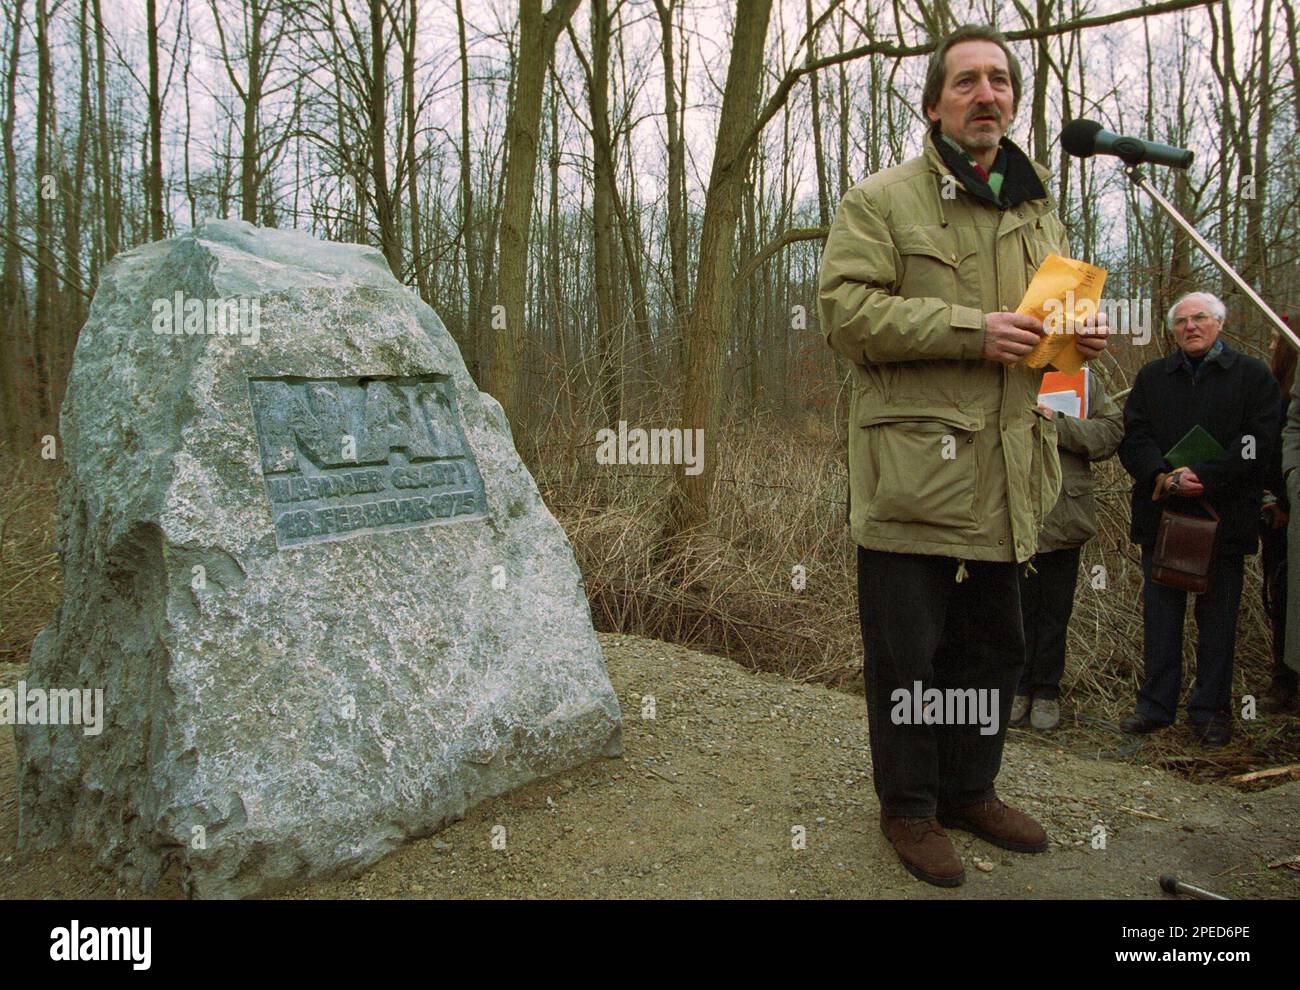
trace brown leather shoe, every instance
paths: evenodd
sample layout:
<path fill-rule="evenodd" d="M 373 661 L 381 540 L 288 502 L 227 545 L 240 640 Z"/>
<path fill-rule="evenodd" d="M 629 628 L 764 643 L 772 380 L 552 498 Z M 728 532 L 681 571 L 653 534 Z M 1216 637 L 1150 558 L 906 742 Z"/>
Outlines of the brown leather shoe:
<path fill-rule="evenodd" d="M 989 801 L 941 812 L 936 816 L 941 825 L 966 831 L 999 847 L 1023 853 L 1039 853 L 1047 851 L 1049 844 L 1045 830 L 1032 818 L 995 798 Z"/>
<path fill-rule="evenodd" d="M 950 840 L 935 818 L 889 817 L 882 812 L 880 818 L 881 830 L 890 842 L 905 868 L 915 877 L 931 884 L 942 887 L 957 887 L 965 881 L 965 869 Z"/>

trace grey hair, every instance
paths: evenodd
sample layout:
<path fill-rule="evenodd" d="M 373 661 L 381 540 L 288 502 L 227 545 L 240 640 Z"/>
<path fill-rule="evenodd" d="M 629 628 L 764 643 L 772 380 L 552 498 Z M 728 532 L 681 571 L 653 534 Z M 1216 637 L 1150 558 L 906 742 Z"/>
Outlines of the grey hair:
<path fill-rule="evenodd" d="M 1195 298 L 1207 300 L 1210 313 L 1221 323 L 1226 320 L 1226 306 L 1219 298 L 1212 293 L 1204 291 L 1194 291 L 1185 294 L 1176 300 L 1167 313 L 1167 325 L 1172 328 L 1174 321 L 1174 313 L 1178 306 L 1189 299 Z"/>

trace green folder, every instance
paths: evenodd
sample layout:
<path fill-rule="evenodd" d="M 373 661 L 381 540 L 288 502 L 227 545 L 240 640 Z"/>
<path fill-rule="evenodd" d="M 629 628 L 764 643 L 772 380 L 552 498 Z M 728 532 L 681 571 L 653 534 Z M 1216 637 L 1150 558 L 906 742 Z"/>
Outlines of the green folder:
<path fill-rule="evenodd" d="M 1227 451 L 1204 429 L 1199 424 L 1191 429 L 1165 454 L 1165 458 L 1173 468 L 1185 467 L 1198 462 L 1220 459 L 1226 457 Z"/>

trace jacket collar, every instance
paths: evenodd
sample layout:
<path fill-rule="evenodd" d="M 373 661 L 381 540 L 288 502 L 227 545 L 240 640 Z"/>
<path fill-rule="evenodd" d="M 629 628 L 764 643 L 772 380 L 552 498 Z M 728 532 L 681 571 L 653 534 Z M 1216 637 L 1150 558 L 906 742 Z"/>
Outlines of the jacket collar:
<path fill-rule="evenodd" d="M 933 166 L 941 166 L 958 178 L 967 192 L 976 198 L 1000 209 L 1009 209 L 1031 200 L 1045 199 L 1049 196 L 1042 180 L 1050 173 L 1033 162 L 1005 135 L 1000 142 L 999 158 L 1004 161 L 1004 176 L 1000 199 L 993 194 L 987 183 L 974 170 L 964 156 L 940 137 L 940 122 L 935 122 L 927 136 L 924 154 Z"/>
<path fill-rule="evenodd" d="M 1226 370 L 1234 364 L 1239 353 L 1229 347 L 1220 336 L 1202 361 L 1203 365 L 1218 365 Z M 1171 374 L 1183 368 L 1190 370 L 1191 366 L 1183 351 L 1180 347 L 1175 347 L 1165 359 L 1165 372 Z"/>

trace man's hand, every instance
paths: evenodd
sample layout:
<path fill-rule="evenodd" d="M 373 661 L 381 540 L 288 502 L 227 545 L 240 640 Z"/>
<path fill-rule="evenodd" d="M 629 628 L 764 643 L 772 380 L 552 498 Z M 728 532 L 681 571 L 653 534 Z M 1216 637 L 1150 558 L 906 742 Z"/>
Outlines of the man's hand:
<path fill-rule="evenodd" d="M 1031 353 L 1044 332 L 1042 321 L 1034 317 L 1012 312 L 995 312 L 985 314 L 985 332 L 983 358 L 1009 365 L 1018 362 Z"/>
<path fill-rule="evenodd" d="M 1167 483 L 1167 487 L 1170 493 L 1182 497 L 1197 497 L 1205 493 L 1205 488 L 1195 473 L 1189 468 L 1180 468 L 1170 475 Z"/>
<path fill-rule="evenodd" d="M 1107 347 L 1108 327 L 1108 315 L 1103 312 L 1098 312 L 1077 323 L 1074 329 L 1076 346 L 1082 358 L 1087 362 L 1100 357 Z"/>
<path fill-rule="evenodd" d="M 1056 410 L 1040 403 L 1037 407 L 1036 412 L 1045 419 L 1054 420 L 1055 416 Z"/>

